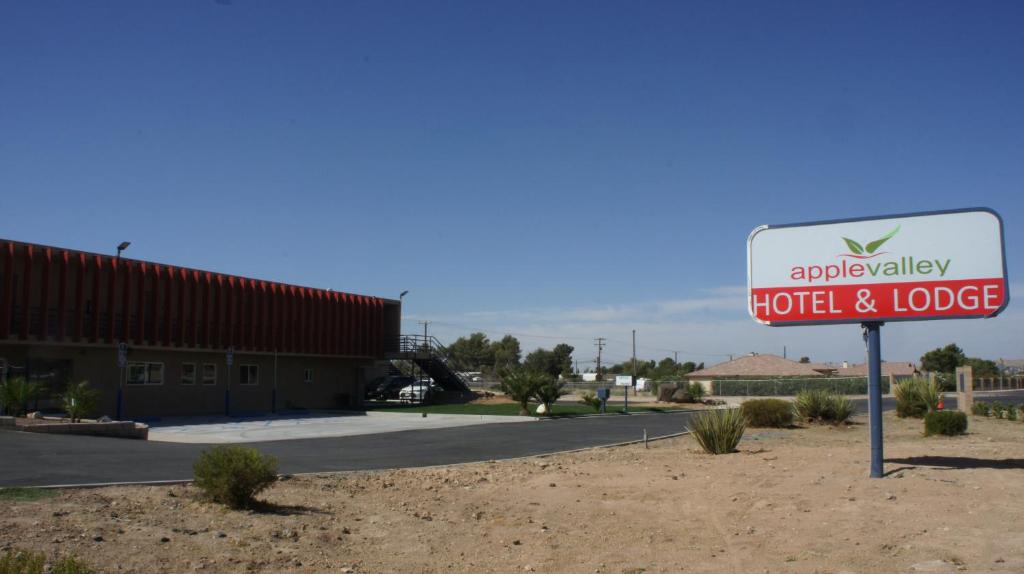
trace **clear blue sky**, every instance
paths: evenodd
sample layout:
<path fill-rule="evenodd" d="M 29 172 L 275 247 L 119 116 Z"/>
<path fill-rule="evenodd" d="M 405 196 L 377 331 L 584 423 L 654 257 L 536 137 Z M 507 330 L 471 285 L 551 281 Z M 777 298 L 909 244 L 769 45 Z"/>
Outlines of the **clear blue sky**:
<path fill-rule="evenodd" d="M 591 356 L 590 336 L 623 341 L 638 327 L 644 355 L 682 349 L 700 361 L 751 350 L 809 355 L 818 360 L 862 359 L 856 327 L 772 330 L 747 319 L 742 294 L 747 233 L 758 224 L 984 205 L 1000 211 L 1007 223 L 1007 254 L 1012 284 L 1021 265 L 1024 158 L 1024 5 L 1014 2 L 258 2 L 243 0 L 160 2 L 4 2 L 0 11 L 0 236 L 97 251 L 131 240 L 130 256 L 296 283 L 392 297 L 407 288 L 407 329 L 428 318 L 446 339 L 475 328 L 544 336 L 524 338 L 524 347 L 549 346 L 562 336 Z M 996 320 L 893 327 L 892 352 L 908 360 L 945 339 L 962 341 L 970 354 L 1023 358 L 1021 319 L 1012 306 Z M 619 359 L 627 350 L 616 343 L 608 352 Z"/>

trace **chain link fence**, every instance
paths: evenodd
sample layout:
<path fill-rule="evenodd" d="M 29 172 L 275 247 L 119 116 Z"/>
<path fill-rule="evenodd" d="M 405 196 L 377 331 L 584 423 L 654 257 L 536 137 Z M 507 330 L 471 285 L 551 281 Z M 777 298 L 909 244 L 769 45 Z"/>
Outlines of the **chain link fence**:
<path fill-rule="evenodd" d="M 712 394 L 718 396 L 794 396 L 803 391 L 814 390 L 826 390 L 845 395 L 868 395 L 868 377 L 829 377 L 831 378 L 775 379 L 724 380 L 715 380 L 711 382 Z M 883 377 L 881 383 L 883 393 L 890 393 L 890 382 L 888 377 Z"/>

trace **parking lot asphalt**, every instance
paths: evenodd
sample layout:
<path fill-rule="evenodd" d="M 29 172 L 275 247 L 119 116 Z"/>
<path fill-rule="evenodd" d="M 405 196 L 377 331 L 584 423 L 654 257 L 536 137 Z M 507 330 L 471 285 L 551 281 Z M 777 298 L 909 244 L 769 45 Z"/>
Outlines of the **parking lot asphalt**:
<path fill-rule="evenodd" d="M 641 440 L 645 429 L 651 438 L 681 433 L 693 412 L 674 412 L 554 419 L 522 424 L 492 424 L 395 432 L 356 436 L 286 440 L 259 443 L 256 447 L 264 453 L 277 457 L 281 473 L 308 473 L 417 467 L 522 457 Z M 185 481 L 192 477 L 192 464 L 207 445 L 155 442 L 99 437 L 41 434 L 0 430 L 0 486 L 45 486 L 101 484 L 122 482 Z M 1024 404 L 1024 391 L 975 393 L 975 399 Z M 861 413 L 867 412 L 867 399 L 859 399 L 854 402 Z M 891 410 L 896 404 L 888 396 L 883 402 L 883 410 Z M 955 398 L 946 396 L 946 409 L 956 408 Z"/>
<path fill-rule="evenodd" d="M 261 452 L 278 457 L 280 472 L 288 474 L 416 467 L 511 458 L 605 445 L 642 439 L 645 428 L 651 438 L 682 432 L 690 413 L 650 413 L 546 420 L 521 424 L 491 424 L 355 436 L 263 442 L 255 445 Z M 40 434 L 2 430 L 0 439 L 0 486 L 47 486 L 159 481 L 182 481 L 191 479 L 193 463 L 207 445 L 155 442 L 99 437 Z"/>

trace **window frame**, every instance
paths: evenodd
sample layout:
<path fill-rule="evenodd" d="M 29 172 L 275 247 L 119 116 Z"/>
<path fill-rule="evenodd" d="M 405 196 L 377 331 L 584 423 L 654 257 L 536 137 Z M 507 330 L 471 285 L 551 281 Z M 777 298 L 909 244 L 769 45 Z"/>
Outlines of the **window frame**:
<path fill-rule="evenodd" d="M 239 386 L 259 386 L 259 364 L 239 364 Z M 242 377 L 243 372 L 247 374 L 244 381 Z M 255 374 L 255 377 L 249 378 L 250 374 Z M 245 382 L 248 381 L 254 381 L 256 382 Z"/>
<path fill-rule="evenodd" d="M 217 385 L 217 363 L 202 363 L 201 384 L 205 386 L 213 386 Z M 212 374 L 212 378 L 207 378 L 206 368 L 211 366 L 213 370 Z"/>
<path fill-rule="evenodd" d="M 126 368 L 125 385 L 134 387 L 141 386 L 160 386 L 164 384 L 165 374 L 165 365 L 163 362 L 149 361 L 132 361 L 127 363 Z M 132 382 L 131 369 L 141 367 L 143 370 L 142 382 Z M 150 382 L 150 369 L 155 366 L 159 366 L 160 378 L 160 382 Z"/>
<path fill-rule="evenodd" d="M 314 380 L 314 369 L 308 367 L 304 369 L 304 384 L 313 384 Z"/>
<path fill-rule="evenodd" d="M 196 363 L 192 362 L 183 362 L 181 365 L 180 380 L 180 384 L 186 386 L 195 386 L 197 382 L 198 367 Z M 185 374 L 187 366 L 191 366 L 192 372 L 190 380 L 187 378 Z"/>

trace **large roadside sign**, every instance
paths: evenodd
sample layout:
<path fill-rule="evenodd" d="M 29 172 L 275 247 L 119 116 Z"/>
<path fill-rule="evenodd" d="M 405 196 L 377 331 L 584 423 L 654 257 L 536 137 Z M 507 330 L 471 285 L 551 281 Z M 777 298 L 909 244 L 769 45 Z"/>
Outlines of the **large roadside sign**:
<path fill-rule="evenodd" d="M 756 321 L 773 326 L 992 317 L 1003 311 L 1009 300 L 1001 217 L 985 207 L 960 210 L 782 225 L 767 225 L 756 228 L 748 237 L 748 311 Z"/>

